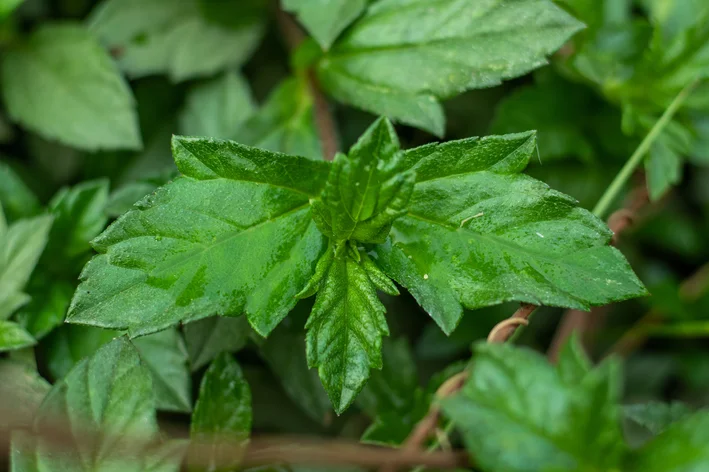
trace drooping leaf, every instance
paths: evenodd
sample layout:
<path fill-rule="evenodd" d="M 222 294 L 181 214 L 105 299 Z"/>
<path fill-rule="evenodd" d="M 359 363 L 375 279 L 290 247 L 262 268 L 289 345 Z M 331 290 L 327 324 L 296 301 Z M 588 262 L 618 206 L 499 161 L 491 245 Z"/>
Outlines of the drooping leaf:
<path fill-rule="evenodd" d="M 321 232 L 335 241 L 353 240 L 368 243 L 381 243 L 385 241 L 395 219 L 405 214 L 407 205 L 413 189 L 415 176 L 413 172 L 403 170 L 398 138 L 392 124 L 386 119 L 379 119 L 368 129 L 350 150 L 348 155 L 338 154 L 335 158 L 334 164 L 321 198 L 313 203 L 313 217 Z"/>
<path fill-rule="evenodd" d="M 220 2 L 220 16 L 209 14 L 203 4 L 210 3 L 203 0 L 156 0 L 147 4 L 142 0 L 106 0 L 96 8 L 89 21 L 90 28 L 117 56 L 119 66 L 131 77 L 139 77 L 166 72 L 175 82 L 210 75 L 228 68 L 239 66 L 248 59 L 258 44 L 264 30 L 262 17 L 246 22 L 239 21 L 231 25 L 222 24 L 225 20 L 242 18 L 249 7 L 243 0 L 228 0 Z"/>
<path fill-rule="evenodd" d="M 141 358 L 150 371 L 153 379 L 153 385 L 156 401 L 156 408 L 163 411 L 188 412 L 192 411 L 191 384 L 190 372 L 187 365 L 188 357 L 184 342 L 179 332 L 173 328 L 135 339 L 134 343 L 140 354 Z"/>
<path fill-rule="evenodd" d="M 340 33 L 359 16 L 368 4 L 368 0 L 282 0 L 283 7 L 288 11 L 293 12 L 317 41 L 323 49 L 328 49 Z"/>
<path fill-rule="evenodd" d="M 246 317 L 224 317 L 214 316 L 190 323 L 184 326 L 185 343 L 189 355 L 191 370 L 195 371 L 208 364 L 219 354 L 223 352 L 236 352 L 246 345 L 250 331 Z"/>
<path fill-rule="evenodd" d="M 466 447 L 482 471 L 504 472 L 538 470 L 608 470 L 619 469 L 619 462 L 624 452 L 616 402 L 618 393 L 609 396 L 608 384 L 614 382 L 604 370 L 594 371 L 581 382 L 572 384 L 565 382 L 543 356 L 528 350 L 500 344 L 480 344 L 475 347 L 474 368 L 469 379 L 460 393 L 442 402 L 444 412 L 462 432 Z"/>
<path fill-rule="evenodd" d="M 191 427 L 191 439 L 199 441 L 216 441 L 212 451 L 213 459 L 221 465 L 220 470 L 224 469 L 225 459 L 221 457 L 223 453 L 219 445 L 220 441 L 231 441 L 232 448 L 231 455 L 227 456 L 233 458 L 233 442 L 239 442 L 245 446 L 250 436 L 252 419 L 251 402 L 251 392 L 249 386 L 244 377 L 240 367 L 229 353 L 222 353 L 216 357 L 206 372 L 201 384 L 198 398 L 193 412 Z M 233 466 L 239 465 L 237 460 Z M 212 466 L 209 470 L 215 470 Z"/>
<path fill-rule="evenodd" d="M 709 467 L 709 450 L 706 446 L 709 429 L 709 412 L 701 411 L 675 423 L 632 455 L 624 470 L 631 472 L 681 472 L 700 471 Z"/>
<path fill-rule="evenodd" d="M 72 24 L 54 25 L 48 24 L 39 28 L 25 44 L 4 53 L 2 63 L 3 96 L 10 117 L 24 126 L 50 139 L 56 139 L 68 145 L 88 150 L 109 149 L 139 149 L 142 145 L 132 94 L 108 55 L 95 40 L 89 31 L 78 25 Z"/>
<path fill-rule="evenodd" d="M 259 111 L 242 125 L 237 135 L 236 140 L 243 143 L 275 152 L 280 152 L 293 155 L 303 156 L 316 160 L 322 159 L 322 151 L 319 139 L 315 128 L 312 96 L 308 90 L 306 81 L 301 78 L 292 78 L 284 81 L 273 91 Z"/>
<path fill-rule="evenodd" d="M 4 162 L 0 161 L 0 202 L 5 212 L 6 217 L 10 222 L 18 219 L 34 216 L 40 211 L 40 205 L 38 199 L 11 167 Z"/>
<path fill-rule="evenodd" d="M 353 259 L 349 245 L 342 243 L 336 247 L 332 245 L 319 262 L 314 279 L 311 283 L 317 291 L 316 300 L 306 326 L 307 359 L 309 367 L 317 367 L 323 385 L 337 414 L 341 414 L 349 407 L 368 379 L 371 368 L 382 369 L 381 337 L 389 334 L 385 316 L 385 308 L 377 296 L 377 288 L 360 261 Z M 360 253 L 359 258 L 367 257 Z"/>
<path fill-rule="evenodd" d="M 0 405 L 4 408 L 11 407 L 12 411 L 3 410 L 3 414 L 0 418 L 0 429 L 9 430 L 14 428 L 31 426 L 36 410 L 49 391 L 51 385 L 34 370 L 22 363 L 11 360 L 1 360 L 0 365 Z"/>
<path fill-rule="evenodd" d="M 319 379 L 316 371 L 309 369 L 306 357 L 306 346 L 301 328 L 297 330 L 289 330 L 280 325 L 279 328 L 273 331 L 260 347 L 261 354 L 282 385 L 289 397 L 311 418 L 320 424 L 327 424 L 332 413 L 329 399 Z"/>
<path fill-rule="evenodd" d="M 203 136 L 226 139 L 234 139 L 240 133 L 240 125 L 253 114 L 255 106 L 247 83 L 239 74 L 229 71 L 219 77 L 194 87 L 187 96 L 185 106 L 180 117 L 180 127 L 182 134 L 190 136 Z"/>
<path fill-rule="evenodd" d="M 45 471 L 50 472 L 66 470 L 92 472 L 105 472 L 119 470 L 150 470 L 153 464 L 162 460 L 155 457 L 141 457 L 140 451 L 135 451 L 131 454 L 124 453 L 128 444 L 133 448 L 142 440 L 146 443 L 155 438 L 157 431 L 150 374 L 142 364 L 135 348 L 124 338 L 118 338 L 75 366 L 65 378 L 54 385 L 39 409 L 35 425 L 36 431 L 42 431 L 46 425 L 50 428 L 58 422 L 65 422 L 71 427 L 67 432 L 72 440 L 59 454 L 41 439 L 32 437 L 28 434 L 13 439 L 13 472 Z M 153 470 L 178 471 L 178 463 L 172 466 Z M 95 434 L 98 430 L 105 434 Z"/>
<path fill-rule="evenodd" d="M 148 196 L 92 242 L 100 254 L 87 265 L 67 317 L 69 322 L 128 330 L 131 335 L 147 334 L 183 321 L 187 322 L 215 314 L 238 315 L 245 312 L 253 328 L 262 335 L 268 334 L 295 305 L 297 294 L 312 275 L 316 261 L 325 248 L 324 239 L 310 218 L 309 199 L 318 195 L 327 176 L 328 163 L 271 153 L 221 140 L 177 137 L 173 139 L 173 153 L 182 176 Z"/>
<path fill-rule="evenodd" d="M 0 207 L 0 320 L 7 319 L 15 310 L 29 301 L 28 297 L 23 294 L 23 290 L 47 242 L 47 238 L 52 222 L 52 217 L 48 215 L 19 220 L 8 227 Z"/>
<path fill-rule="evenodd" d="M 578 207 L 572 198 L 550 189 L 541 182 L 520 174 L 535 152 L 535 134 L 529 133 L 468 139 L 424 146 L 405 152 L 404 159 L 416 173 L 416 183 L 406 215 L 396 220 L 387 242 L 376 247 L 376 262 L 388 276 L 407 288 L 447 334 L 454 330 L 466 308 L 473 309 L 513 300 L 530 303 L 583 309 L 646 294 L 645 290 L 620 252 L 609 245 L 611 234 L 606 225 L 587 211 Z"/>
<path fill-rule="evenodd" d="M 318 64 L 318 76 L 324 88 L 338 100 L 432 132 L 440 136 L 444 133 L 445 118 L 438 100 L 456 95 L 468 89 L 488 87 L 499 84 L 503 80 L 519 76 L 546 63 L 546 57 L 560 47 L 582 25 L 548 0 L 518 0 L 510 2 L 450 0 L 431 2 L 427 0 L 384 0 L 372 4 L 362 18 L 357 21 Z"/>

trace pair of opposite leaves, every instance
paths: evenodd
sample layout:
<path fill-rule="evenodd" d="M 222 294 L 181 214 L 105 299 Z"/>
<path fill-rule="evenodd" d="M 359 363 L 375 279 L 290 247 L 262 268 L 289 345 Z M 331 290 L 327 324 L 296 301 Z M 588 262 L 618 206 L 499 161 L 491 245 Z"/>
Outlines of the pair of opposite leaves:
<path fill-rule="evenodd" d="M 612 234 L 605 224 L 568 197 L 521 173 L 537 147 L 535 132 L 466 139 L 401 151 L 396 133 L 388 119 L 378 119 L 346 154 L 339 154 L 333 163 L 279 154 L 211 138 L 174 137 L 173 152 L 181 177 L 145 197 L 91 243 L 99 253 L 85 267 L 67 318 L 70 322 L 127 330 L 134 337 L 215 314 L 237 316 L 245 313 L 254 330 L 266 337 L 301 298 L 318 293 L 306 329 L 308 366 L 316 368 L 337 413 L 345 411 L 365 384 L 371 368 L 382 368 L 381 338 L 388 333 L 385 310 L 376 292 L 399 293 L 392 280 L 405 287 L 448 335 L 456 328 L 465 308 L 474 309 L 511 300 L 581 309 L 642 295 L 646 291 L 620 252 L 608 245 Z"/>

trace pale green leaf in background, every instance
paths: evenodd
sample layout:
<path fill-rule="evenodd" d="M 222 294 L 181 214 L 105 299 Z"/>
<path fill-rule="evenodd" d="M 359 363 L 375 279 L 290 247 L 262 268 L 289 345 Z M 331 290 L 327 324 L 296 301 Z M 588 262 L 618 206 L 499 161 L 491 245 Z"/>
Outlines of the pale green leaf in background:
<path fill-rule="evenodd" d="M 0 352 L 3 352 L 27 347 L 36 344 L 36 340 L 23 327 L 17 323 L 12 321 L 0 320 Z"/>
<path fill-rule="evenodd" d="M 8 227 L 0 209 L 0 320 L 7 319 L 18 307 L 30 300 L 21 294 L 45 247 L 49 231 L 52 224 L 52 216 L 45 215 L 27 219 L 18 220 Z"/>
<path fill-rule="evenodd" d="M 447 0 L 432 2 L 428 0 L 382 0 L 371 5 L 366 12 L 333 46 L 318 64 L 318 76 L 325 90 L 339 101 L 421 128 L 440 136 L 445 132 L 445 120 L 439 100 L 452 97 L 470 89 L 494 86 L 506 79 L 517 77 L 546 64 L 546 57 L 562 46 L 567 39 L 581 28 L 582 24 L 548 0 L 519 0 L 502 2 L 494 0 Z"/>
<path fill-rule="evenodd" d="M 113 63 L 107 52 L 100 46 L 89 31 L 79 25 L 66 23 L 58 25 L 47 24 L 35 31 L 26 42 L 5 52 L 2 58 L 3 97 L 10 117 L 24 126 L 44 136 L 75 147 L 92 151 L 100 149 L 140 149 L 142 145 L 132 92 Z"/>
<path fill-rule="evenodd" d="M 624 469 L 630 472 L 699 472 L 709 468 L 709 449 L 707 445 L 709 433 L 709 411 L 705 410 L 675 422 L 664 431 L 633 454 Z"/>
<path fill-rule="evenodd" d="M 307 157 L 316 160 L 322 159 L 322 149 L 315 126 L 313 110 L 313 101 L 306 82 L 299 78 L 291 78 L 284 81 L 273 91 L 259 110 L 241 126 L 236 138 L 239 142 L 272 151 Z"/>
<path fill-rule="evenodd" d="M 153 379 L 153 386 L 157 409 L 164 411 L 183 412 L 191 412 L 191 380 L 187 362 L 187 353 L 182 338 L 175 327 L 134 340 L 134 345 L 145 365 L 149 370 Z M 49 336 L 44 346 L 49 371 L 55 379 L 61 379 L 81 360 L 91 356 L 103 346 L 123 333 L 116 331 L 82 326 L 64 325 Z"/>
<path fill-rule="evenodd" d="M 8 430 L 12 428 L 31 426 L 35 412 L 51 388 L 50 384 L 45 380 L 33 369 L 23 363 L 7 359 L 3 359 L 0 363 L 0 408 L 10 407 L 13 411 L 11 416 L 8 411 L 3 411 L 3 415 L 0 415 L 0 429 Z"/>
<path fill-rule="evenodd" d="M 327 50 L 340 33 L 359 16 L 368 4 L 368 0 L 282 0 L 283 8 L 294 13 L 312 36 L 316 39 L 323 49 Z"/>
<path fill-rule="evenodd" d="M 155 0 L 147 3 L 143 0 L 106 0 L 96 7 L 89 20 L 90 28 L 106 46 L 114 50 L 120 68 L 133 78 L 162 73 L 168 74 L 175 82 L 212 75 L 222 70 L 240 66 L 250 57 L 261 39 L 264 29 L 263 21 L 259 18 L 246 22 L 239 21 L 232 25 L 224 24 L 209 15 L 204 4 L 209 3 L 203 0 Z M 226 0 L 217 5 L 222 10 L 221 19 L 240 18 L 249 8 L 243 0 Z"/>
<path fill-rule="evenodd" d="M 17 472 L 43 471 L 50 472 L 67 470 L 87 472 L 104 472 L 122 470 L 143 470 L 162 459 L 153 457 L 138 458 L 125 454 L 126 441 L 133 445 L 141 439 L 146 442 L 156 438 L 158 430 L 153 401 L 152 382 L 149 371 L 141 362 L 137 351 L 126 338 L 121 337 L 104 346 L 92 356 L 79 362 L 64 379 L 55 384 L 40 407 L 35 424 L 35 429 L 41 432 L 45 423 L 50 426 L 59 421 L 67 421 L 71 427 L 68 434 L 72 435 L 74 446 L 57 454 L 40 439 L 34 439 L 25 433 L 21 436 L 13 436 L 12 471 Z M 93 431 L 101 431 L 106 435 L 96 435 L 96 441 L 86 441 L 86 435 Z M 178 471 L 178 464 L 160 470 Z M 102 453 L 97 454 L 97 446 Z"/>
<path fill-rule="evenodd" d="M 189 136 L 202 136 L 226 139 L 234 139 L 240 133 L 240 125 L 253 114 L 255 107 L 248 83 L 237 73 L 229 71 L 220 76 L 207 82 L 194 86 L 187 95 L 185 107 L 182 111 L 180 117 L 180 129 L 182 134 Z"/>
<path fill-rule="evenodd" d="M 227 440 L 240 442 L 245 446 L 250 436 L 252 419 L 251 400 L 251 391 L 238 364 L 229 353 L 223 353 L 216 357 L 206 372 L 201 383 L 198 397 L 192 417 L 191 428 L 191 439 L 199 441 L 217 441 L 212 452 L 214 460 L 220 464 L 224 465 L 224 459 L 220 457 L 221 451 L 218 442 Z M 234 458 L 233 443 L 228 457 Z"/>
<path fill-rule="evenodd" d="M 196 371 L 209 363 L 219 354 L 223 352 L 236 352 L 245 346 L 251 331 L 245 316 L 231 317 L 212 316 L 185 325 L 183 329 L 186 347 L 189 357 L 191 370 Z"/>
<path fill-rule="evenodd" d="M 40 204 L 37 198 L 20 177 L 9 165 L 4 162 L 0 161 L 0 202 L 5 212 L 7 219 L 11 222 L 16 219 L 34 216 L 40 211 Z"/>
<path fill-rule="evenodd" d="M 177 329 L 173 328 L 135 339 L 134 344 L 138 350 L 141 358 L 152 374 L 156 403 L 156 408 L 163 411 L 188 412 L 192 410 L 191 378 L 188 366 L 188 355 L 182 337 Z"/>

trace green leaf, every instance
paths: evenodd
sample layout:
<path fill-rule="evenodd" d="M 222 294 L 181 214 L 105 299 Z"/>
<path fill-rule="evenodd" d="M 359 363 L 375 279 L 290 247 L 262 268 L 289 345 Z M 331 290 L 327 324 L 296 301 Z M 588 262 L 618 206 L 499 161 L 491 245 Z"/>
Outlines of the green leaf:
<path fill-rule="evenodd" d="M 583 161 L 589 161 L 594 157 L 593 136 L 588 135 L 588 124 L 590 116 L 595 113 L 593 96 L 589 94 L 587 88 L 552 76 L 551 79 L 540 81 L 534 85 L 517 88 L 503 99 L 497 107 L 495 118 L 491 126 L 492 132 L 496 134 L 514 133 L 534 129 L 538 132 L 539 159 L 544 164 L 556 159 L 575 157 Z"/>
<path fill-rule="evenodd" d="M 12 221 L 21 218 L 30 217 L 36 215 L 40 210 L 40 204 L 37 198 L 20 177 L 15 172 L 11 167 L 4 162 L 0 161 L 0 203 L 4 210 L 8 220 Z"/>
<path fill-rule="evenodd" d="M 282 0 L 283 8 L 297 15 L 300 21 L 324 49 L 328 49 L 340 33 L 359 16 L 368 4 L 368 0 Z"/>
<path fill-rule="evenodd" d="M 366 12 L 331 49 L 318 65 L 318 76 L 324 88 L 336 99 L 374 113 L 383 115 L 429 131 L 440 136 L 444 134 L 444 116 L 439 100 L 457 95 L 468 89 L 488 87 L 499 84 L 502 80 L 520 76 L 546 63 L 545 57 L 560 47 L 570 36 L 581 28 L 581 24 L 548 0 L 520 0 L 512 2 L 500 2 L 491 0 L 462 3 L 458 0 L 439 0 L 432 4 L 429 0 L 382 0 L 371 5 Z"/>
<path fill-rule="evenodd" d="M 165 411 L 182 412 L 191 412 L 191 381 L 187 364 L 187 353 L 178 331 L 174 328 L 136 339 L 134 344 L 153 379 L 153 386 L 157 409 Z M 52 376 L 57 379 L 63 378 L 80 360 L 91 356 L 103 346 L 122 334 L 117 331 L 80 326 L 64 325 L 49 336 L 44 344 L 45 353 L 48 360 L 47 367 Z"/>
<path fill-rule="evenodd" d="M 316 160 L 322 160 L 322 151 L 314 120 L 312 96 L 308 90 L 306 81 L 301 78 L 291 78 L 282 82 L 271 94 L 258 112 L 244 123 L 237 134 L 236 140 L 243 143 L 275 152 L 303 156 Z"/>
<path fill-rule="evenodd" d="M 142 0 L 106 0 L 95 9 L 89 20 L 90 28 L 106 46 L 115 51 L 119 66 L 132 78 L 161 73 L 166 73 L 175 81 L 207 76 L 226 69 L 240 66 L 250 57 L 260 40 L 264 30 L 262 17 L 230 25 L 221 24 L 231 18 L 242 18 L 252 7 L 242 0 L 229 0 L 221 2 L 218 22 L 202 5 L 209 2 L 193 0 L 155 0 L 147 4 Z"/>
<path fill-rule="evenodd" d="M 85 268 L 67 317 L 68 322 L 128 330 L 132 336 L 154 332 L 182 321 L 186 322 L 216 314 L 234 316 L 245 312 L 253 328 L 261 335 L 267 335 L 295 305 L 296 297 L 312 274 L 317 260 L 325 248 L 325 241 L 310 218 L 309 199 L 318 195 L 326 179 L 329 164 L 254 149 L 231 142 L 209 139 L 174 137 L 173 154 L 182 176 L 148 196 L 92 242 L 99 253 Z"/>
<path fill-rule="evenodd" d="M 341 154 L 337 155 L 321 199 L 313 202 L 313 217 L 321 232 L 335 241 L 353 240 L 368 243 L 381 243 L 385 241 L 395 219 L 406 213 L 406 206 L 413 190 L 415 175 L 410 171 L 402 171 L 402 164 L 399 142 L 392 124 L 385 118 L 380 118 L 368 129 L 350 150 L 348 155 Z"/>
<path fill-rule="evenodd" d="M 55 328 L 63 323 L 65 315 L 76 287 L 74 283 L 49 277 L 39 276 L 33 279 L 29 292 L 32 298 L 29 303 L 22 308 L 16 316 L 19 323 L 33 336 L 37 339 L 43 338 Z"/>
<path fill-rule="evenodd" d="M 239 133 L 241 124 L 253 114 L 255 108 L 248 84 L 240 75 L 232 71 L 228 71 L 219 77 L 193 87 L 187 95 L 185 107 L 180 116 L 180 129 L 183 134 L 193 136 L 203 136 L 227 139 L 234 139 Z"/>
<path fill-rule="evenodd" d="M 608 372 L 595 371 L 580 383 L 567 384 L 542 355 L 528 350 L 500 344 L 480 344 L 475 347 L 474 368 L 461 393 L 442 402 L 444 413 L 462 430 L 464 443 L 481 470 L 503 472 L 539 470 L 619 470 L 618 464 L 624 451 L 616 406 L 617 392 L 612 399 L 608 394 Z"/>
<path fill-rule="evenodd" d="M 239 442 L 245 447 L 251 432 L 252 415 L 251 406 L 251 394 L 249 386 L 244 377 L 240 367 L 229 353 L 223 353 L 216 357 L 206 372 L 202 381 L 197 402 L 194 409 L 191 426 L 191 439 L 199 441 L 229 440 Z M 212 458 L 223 467 L 226 459 L 220 455 L 227 452 L 221 450 L 218 444 L 213 447 Z M 234 457 L 233 444 L 229 452 L 229 459 Z M 234 466 L 239 465 L 236 460 Z M 213 466 L 208 470 L 214 470 Z"/>
<path fill-rule="evenodd" d="M 24 0 L 0 0 L 0 20 L 2 20 L 9 16 Z"/>
<path fill-rule="evenodd" d="M 589 212 L 578 207 L 573 199 L 549 188 L 541 182 L 520 174 L 536 151 L 535 133 L 528 133 L 469 139 L 425 146 L 407 151 L 404 156 L 407 166 L 416 172 L 416 183 L 407 214 L 395 221 L 388 242 L 375 248 L 375 260 L 387 275 L 408 289 L 442 329 L 448 334 L 454 330 L 463 314 L 463 308 L 474 309 L 510 301 L 583 309 L 647 294 L 620 251 L 609 246 L 611 234 L 606 225 Z"/>
<path fill-rule="evenodd" d="M 578 334 L 574 333 L 563 346 L 560 353 L 557 365 L 557 369 L 560 377 L 563 381 L 571 385 L 580 383 L 591 371 L 592 364 L 580 342 Z"/>
<path fill-rule="evenodd" d="M 109 183 L 106 179 L 87 181 L 70 188 L 66 187 L 59 191 L 53 198 L 49 205 L 49 209 L 54 216 L 54 220 L 47 245 L 47 253 L 54 260 L 62 261 L 65 265 L 91 251 L 90 241 L 104 229 L 108 220 L 105 214 L 105 207 L 108 201 Z"/>
<path fill-rule="evenodd" d="M 649 402 L 647 403 L 623 406 L 623 413 L 625 418 L 645 428 L 654 435 L 660 434 L 671 425 L 689 416 L 692 412 L 688 406 L 679 402 L 666 403 L 656 402 Z"/>
<path fill-rule="evenodd" d="M 59 422 L 67 422 L 72 428 L 67 432 L 72 440 L 60 454 L 52 453 L 51 447 L 40 439 L 24 435 L 18 443 L 13 436 L 13 471 L 20 472 L 41 470 L 50 472 L 63 470 L 101 472 L 120 470 L 145 470 L 178 471 L 178 465 L 156 469 L 152 468 L 164 460 L 161 454 L 153 453 L 149 456 L 138 459 L 141 453 L 125 455 L 125 448 L 129 444 L 134 448 L 137 441 L 144 440 L 146 444 L 155 438 L 158 431 L 154 408 L 150 374 L 142 364 L 135 348 L 124 338 L 118 338 L 102 348 L 90 358 L 82 361 L 73 368 L 66 378 L 54 385 L 39 409 L 35 423 L 35 430 L 40 431 Z M 86 434 L 93 431 L 105 433 L 95 435 L 95 441 L 86 441 Z"/>
<path fill-rule="evenodd" d="M 34 33 L 25 44 L 4 53 L 2 60 L 3 97 L 9 114 L 12 119 L 48 138 L 56 139 L 68 145 L 88 150 L 107 149 L 140 149 L 142 145 L 132 94 L 128 86 L 121 77 L 110 58 L 89 32 L 80 26 L 72 24 L 54 25 L 49 24 L 43 26 Z"/>
<path fill-rule="evenodd" d="M 36 340 L 23 328 L 16 322 L 0 320 L 0 352 L 24 348 L 36 344 Z"/>
<path fill-rule="evenodd" d="M 368 379 L 370 368 L 382 369 L 381 337 L 389 334 L 385 316 L 385 308 L 377 296 L 377 288 L 360 262 L 353 259 L 348 244 L 332 245 L 318 264 L 316 279 L 313 283 L 318 293 L 311 313 L 306 325 L 307 358 L 309 367 L 317 367 L 323 385 L 337 414 L 341 414 L 349 407 Z"/>
<path fill-rule="evenodd" d="M 400 445 L 412 431 L 415 425 L 428 411 L 430 399 L 419 386 L 416 364 L 406 338 L 400 338 L 395 340 L 386 340 L 383 344 L 383 367 L 381 371 L 374 371 L 356 401 L 357 405 L 372 418 L 373 422 L 362 435 L 362 442 L 387 445 Z"/>
<path fill-rule="evenodd" d="M 188 412 L 192 411 L 191 382 L 190 372 L 187 365 L 188 357 L 184 342 L 179 332 L 173 328 L 135 339 L 134 343 L 139 352 L 142 359 L 152 374 L 156 403 L 156 408 L 163 411 Z"/>
<path fill-rule="evenodd" d="M 52 217 L 48 215 L 39 216 L 34 218 L 18 220 L 7 228 L 1 209 L 0 211 L 0 320 L 7 319 L 15 310 L 29 300 L 22 292 L 47 242 L 47 236 L 52 223 Z"/>
<path fill-rule="evenodd" d="M 47 368 L 50 375 L 57 380 L 65 377 L 81 360 L 92 356 L 103 346 L 107 344 L 120 335 L 117 331 L 70 325 L 64 325 L 52 332 L 40 346 L 44 353 L 47 360 Z"/>
<path fill-rule="evenodd" d="M 111 193 L 105 208 L 106 215 L 113 218 L 120 216 L 131 209 L 135 203 L 141 200 L 147 195 L 155 190 L 159 186 L 153 183 L 142 181 L 136 181 L 125 185 L 117 189 Z"/>
<path fill-rule="evenodd" d="M 331 409 L 328 397 L 315 371 L 309 370 L 306 357 L 306 346 L 301 329 L 291 331 L 280 325 L 276 330 L 273 331 L 260 347 L 261 354 L 283 387 L 287 395 L 311 418 L 320 424 L 327 424 L 331 415 Z"/>
<path fill-rule="evenodd" d="M 30 426 L 35 413 L 51 387 L 49 383 L 45 380 L 33 369 L 28 368 L 25 364 L 10 360 L 1 360 L 0 365 L 0 405 L 12 407 L 12 415 L 8 415 L 9 411 L 3 411 L 3 415 L 0 419 L 0 428 L 4 430 Z"/>
<path fill-rule="evenodd" d="M 183 327 L 186 346 L 190 361 L 191 370 L 196 371 L 209 363 L 219 354 L 223 352 L 235 352 L 243 348 L 246 344 L 251 331 L 245 317 L 224 317 L 214 316 L 189 323 Z"/>
<path fill-rule="evenodd" d="M 625 468 L 629 472 L 685 472 L 705 470 L 709 465 L 709 450 L 706 446 L 709 429 L 709 412 L 702 411 L 680 421 L 671 426 L 632 455 Z"/>

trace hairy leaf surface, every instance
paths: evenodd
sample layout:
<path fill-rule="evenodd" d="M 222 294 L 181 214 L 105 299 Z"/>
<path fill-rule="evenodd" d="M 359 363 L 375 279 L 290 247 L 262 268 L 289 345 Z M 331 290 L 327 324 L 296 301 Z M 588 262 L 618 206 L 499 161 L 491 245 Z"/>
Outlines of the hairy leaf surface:
<path fill-rule="evenodd" d="M 337 155 L 321 199 L 313 203 L 314 218 L 321 232 L 336 241 L 354 240 L 366 243 L 380 243 L 385 241 L 394 220 L 405 213 L 414 183 L 414 173 L 410 171 L 401 172 L 402 164 L 398 138 L 391 123 L 385 119 L 379 119 L 366 131 L 345 157 L 344 153 Z"/>
<path fill-rule="evenodd" d="M 535 151 L 535 133 L 528 133 L 468 139 L 424 146 L 406 152 L 404 159 L 417 176 L 407 215 L 396 220 L 387 243 L 376 247 L 377 262 L 389 276 L 408 289 L 445 332 L 450 333 L 457 325 L 465 308 L 473 309 L 513 300 L 530 303 L 584 309 L 642 295 L 647 293 L 621 253 L 609 245 L 611 233 L 605 224 L 589 212 L 578 207 L 572 198 L 552 190 L 542 182 L 521 174 Z"/>
<path fill-rule="evenodd" d="M 245 312 L 253 328 L 262 335 L 268 334 L 295 305 L 295 297 L 312 275 L 317 260 L 325 248 L 325 241 L 310 217 L 309 199 L 317 195 L 324 184 L 328 168 L 326 163 L 272 153 L 221 140 L 177 137 L 173 141 L 173 154 L 182 176 L 151 194 L 94 240 L 93 245 L 99 253 L 86 267 L 68 315 L 71 322 L 128 330 L 133 335 L 148 334 L 182 321 L 194 320 L 215 314 L 236 316 Z"/>
<path fill-rule="evenodd" d="M 349 254 L 349 247 L 342 245 L 337 248 L 331 246 L 318 264 L 315 285 L 318 291 L 316 300 L 306 326 L 307 358 L 310 367 L 317 367 L 323 384 L 336 412 L 340 414 L 351 404 L 368 379 L 370 368 L 382 369 L 381 338 L 389 333 L 385 317 L 385 308 L 377 296 L 377 288 L 364 267 Z"/>

